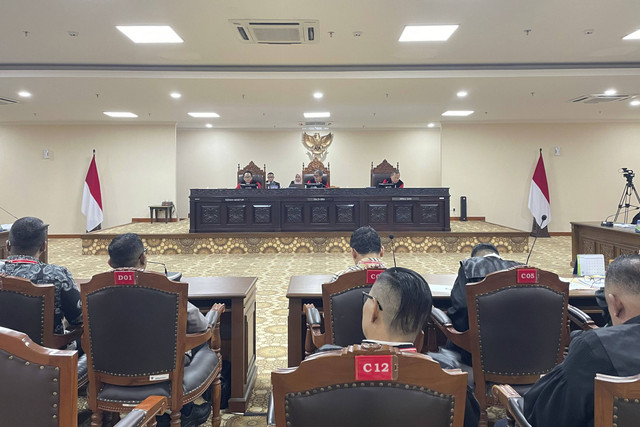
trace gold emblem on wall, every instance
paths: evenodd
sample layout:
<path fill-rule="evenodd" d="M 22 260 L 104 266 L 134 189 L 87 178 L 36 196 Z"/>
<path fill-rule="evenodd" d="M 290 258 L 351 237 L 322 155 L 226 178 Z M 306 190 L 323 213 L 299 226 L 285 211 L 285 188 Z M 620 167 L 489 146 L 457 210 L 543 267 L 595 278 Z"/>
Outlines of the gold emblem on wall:
<path fill-rule="evenodd" d="M 328 153 L 328 148 L 331 144 L 333 140 L 333 135 L 332 133 L 322 136 L 317 132 L 312 136 L 303 131 L 302 142 L 305 147 L 308 151 L 307 154 L 310 160 L 317 158 L 321 161 L 325 160 Z"/>

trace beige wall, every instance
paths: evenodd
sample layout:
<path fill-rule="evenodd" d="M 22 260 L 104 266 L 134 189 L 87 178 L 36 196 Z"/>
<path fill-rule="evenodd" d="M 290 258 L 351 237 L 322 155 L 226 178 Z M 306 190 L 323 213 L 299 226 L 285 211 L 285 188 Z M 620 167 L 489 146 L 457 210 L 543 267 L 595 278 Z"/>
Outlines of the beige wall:
<path fill-rule="evenodd" d="M 266 163 L 268 170 L 274 172 L 277 180 L 283 185 L 288 185 L 295 175 L 301 171 L 303 161 L 306 165 L 310 162 L 301 141 L 302 131 L 235 131 L 213 130 L 177 130 L 177 170 L 178 212 L 184 218 L 188 209 L 188 197 L 190 188 L 224 188 L 235 187 L 238 164 L 243 167 L 253 160 L 260 167 Z M 397 131 L 334 131 L 334 139 L 324 164 L 330 163 L 332 185 L 342 187 L 365 187 L 369 185 L 371 162 L 376 165 L 386 158 L 389 162 L 400 163 L 402 180 L 410 187 L 441 186 L 440 151 L 440 132 L 436 130 L 401 130 Z"/>
<path fill-rule="evenodd" d="M 86 220 L 80 211 L 84 182 L 92 153 L 92 149 L 96 149 L 97 166 L 101 184 L 104 213 L 103 228 L 131 222 L 132 217 L 148 217 L 148 205 L 176 198 L 176 158 L 175 125 L 148 126 L 144 125 L 116 126 L 72 125 L 0 126 L 0 180 L 3 184 L 0 193 L 1 206 L 17 216 L 38 216 L 50 225 L 50 234 L 81 233 L 85 231 Z M 0 223 L 13 223 L 13 218 L 0 210 Z M 51 159 L 43 159 L 43 149 L 51 150 Z"/>
<path fill-rule="evenodd" d="M 442 186 L 451 186 L 452 205 L 459 209 L 459 195 L 468 196 L 468 216 L 486 216 L 487 221 L 529 231 L 533 220 L 527 206 L 531 178 L 542 147 L 551 199 L 551 216 L 550 231 L 570 231 L 570 221 L 601 220 L 615 212 L 626 181 L 617 170 L 625 166 L 640 173 L 640 124 L 625 123 L 613 124 L 600 123 L 558 124 L 446 125 L 442 130 Z M 560 156 L 554 156 L 554 146 L 560 146 Z"/>

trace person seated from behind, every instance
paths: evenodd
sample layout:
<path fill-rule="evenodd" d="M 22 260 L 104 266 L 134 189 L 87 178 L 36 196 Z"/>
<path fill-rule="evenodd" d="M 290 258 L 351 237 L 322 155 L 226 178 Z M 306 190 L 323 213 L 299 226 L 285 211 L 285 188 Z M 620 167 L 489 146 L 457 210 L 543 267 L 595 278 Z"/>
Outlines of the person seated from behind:
<path fill-rule="evenodd" d="M 280 183 L 275 181 L 275 177 L 273 172 L 269 172 L 267 175 L 267 180 L 265 184 L 265 188 L 270 189 L 279 189 L 280 187 Z"/>
<path fill-rule="evenodd" d="M 385 269 L 386 267 L 380 259 L 383 255 L 384 251 L 380 237 L 376 231 L 371 226 L 365 226 L 359 228 L 352 233 L 350 240 L 351 254 L 354 264 L 341 272 L 334 274 L 332 281 L 336 280 L 343 274 L 356 271 L 370 269 Z"/>
<path fill-rule="evenodd" d="M 389 179 L 385 179 L 382 184 L 393 184 L 392 187 L 395 188 L 404 188 L 404 183 L 400 179 L 400 173 L 398 169 L 395 169 L 391 174 Z"/>
<path fill-rule="evenodd" d="M 432 294 L 426 281 L 421 275 L 410 269 L 397 267 L 385 270 L 378 277 L 369 292 L 363 291 L 362 328 L 365 338 L 364 343 L 375 343 L 393 346 L 403 351 L 414 352 L 421 350 L 415 348 L 414 341 L 423 328 L 431 312 L 432 306 Z M 480 415 L 479 404 L 468 386 L 467 389 L 464 423 L 465 427 L 477 427 Z M 456 367 L 434 357 L 443 368 L 447 369 Z"/>
<path fill-rule="evenodd" d="M 253 179 L 253 175 L 251 171 L 245 171 L 243 175 L 243 182 L 239 183 L 238 184 L 236 188 L 237 189 L 243 188 L 242 185 L 244 184 L 249 185 L 253 185 L 257 186 L 253 188 L 257 188 L 260 189 L 262 188 L 260 182 Z"/>
<path fill-rule="evenodd" d="M 314 173 L 313 177 L 313 181 L 308 179 L 307 184 L 321 184 L 320 187 L 324 188 L 328 187 L 327 182 L 323 177 L 323 172 L 320 170 L 315 170 Z"/>
<path fill-rule="evenodd" d="M 451 292 L 451 307 L 447 309 L 447 313 L 457 331 L 463 332 L 469 329 L 468 313 L 466 295 L 466 285 L 469 283 L 477 283 L 484 279 L 488 274 L 499 271 L 515 267 L 521 265 L 521 263 L 502 259 L 497 249 L 494 245 L 487 243 L 481 243 L 472 248 L 471 257 L 460 262 L 458 273 Z M 464 364 L 471 365 L 471 354 L 448 341 L 446 347 L 461 354 L 461 360 Z"/>
<path fill-rule="evenodd" d="M 51 264 L 47 264 L 39 260 L 40 255 L 45 251 L 47 246 L 46 237 L 46 227 L 42 220 L 34 217 L 24 217 L 15 221 L 10 230 L 6 246 L 7 250 L 10 255 L 4 263 L 0 262 L 0 273 L 29 279 L 33 284 L 53 284 L 55 289 L 54 308 L 54 334 L 64 334 L 63 318 L 72 326 L 77 326 L 83 323 L 81 307 L 80 291 L 71 274 L 67 268 Z"/>
<path fill-rule="evenodd" d="M 146 250 L 140 237 L 134 233 L 128 233 L 117 236 L 113 239 L 109 245 L 108 250 L 109 256 L 108 265 L 115 269 L 120 268 L 133 268 L 145 271 L 147 263 Z M 209 401 L 199 405 L 194 405 L 193 402 L 183 405 L 181 418 L 183 426 L 195 426 L 204 423 L 209 417 L 211 410 L 210 396 Z M 205 317 L 196 306 L 188 302 L 187 305 L 187 324 L 186 331 L 188 334 L 202 332 L 208 329 L 209 325 Z M 196 353 L 198 349 L 207 344 L 207 343 L 193 349 L 185 355 L 185 366 L 189 363 L 192 355 Z M 158 426 L 164 425 L 168 425 L 168 414 L 158 417 Z"/>
<path fill-rule="evenodd" d="M 542 377 L 524 396 L 524 416 L 536 427 L 556 426 L 571 427 L 592 427 L 594 423 L 594 380 L 596 373 L 617 376 L 632 376 L 640 373 L 640 283 L 640 255 L 620 255 L 611 263 L 606 270 L 604 292 L 613 326 L 591 330 L 578 335 L 571 342 L 566 358 L 549 373 Z"/>

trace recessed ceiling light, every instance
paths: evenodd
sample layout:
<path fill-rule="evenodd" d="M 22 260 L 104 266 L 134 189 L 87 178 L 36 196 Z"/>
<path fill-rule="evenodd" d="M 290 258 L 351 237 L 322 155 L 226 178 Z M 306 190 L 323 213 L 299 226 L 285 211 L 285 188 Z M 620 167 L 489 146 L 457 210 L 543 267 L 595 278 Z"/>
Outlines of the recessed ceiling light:
<path fill-rule="evenodd" d="M 182 95 L 180 93 L 176 92 L 172 92 L 171 94 L 170 92 L 170 96 L 175 99 L 177 99 L 181 98 Z"/>
<path fill-rule="evenodd" d="M 216 118 L 220 117 L 217 113 L 213 112 L 189 112 L 188 115 L 195 118 Z"/>
<path fill-rule="evenodd" d="M 468 116 L 474 113 L 474 111 L 470 110 L 449 110 L 442 113 L 442 116 Z"/>
<path fill-rule="evenodd" d="M 139 117 L 135 114 L 130 112 L 104 112 L 104 114 L 110 117 L 117 118 L 135 118 Z"/>
<path fill-rule="evenodd" d="M 629 104 L 632 106 L 639 106 L 640 104 L 640 100 L 632 100 Z"/>
<path fill-rule="evenodd" d="M 463 90 L 457 92 L 457 97 L 458 97 L 462 98 L 467 96 L 468 94 L 468 92 Z"/>
<path fill-rule="evenodd" d="M 26 91 L 22 91 L 18 92 L 18 94 L 20 97 L 30 97 L 33 95 L 30 92 Z"/>
<path fill-rule="evenodd" d="M 308 113 L 304 113 L 304 117 L 307 118 L 329 118 L 330 116 L 330 112 L 310 112 Z"/>
<path fill-rule="evenodd" d="M 315 99 L 319 99 L 323 98 L 323 93 L 321 92 L 315 92 L 313 95 L 313 96 Z"/>
<path fill-rule="evenodd" d="M 609 90 L 605 90 L 604 94 L 608 96 L 614 95 L 618 92 L 614 89 L 607 89 Z"/>
<path fill-rule="evenodd" d="M 405 27 L 399 39 L 400 42 L 432 41 L 446 41 L 457 29 L 459 25 L 428 25 L 426 26 L 405 26 Z"/>
<path fill-rule="evenodd" d="M 433 128 L 435 127 L 435 123 L 430 123 L 426 126 L 429 128 Z"/>
<path fill-rule="evenodd" d="M 135 43 L 183 43 L 183 41 L 179 35 L 169 26 L 115 26 L 120 31 Z"/>
<path fill-rule="evenodd" d="M 204 127 L 209 128 L 213 128 L 213 125 L 210 123 L 208 123 L 204 125 L 206 126 Z"/>
<path fill-rule="evenodd" d="M 635 40 L 640 39 L 640 29 L 639 29 L 627 35 L 622 38 L 624 40 Z"/>

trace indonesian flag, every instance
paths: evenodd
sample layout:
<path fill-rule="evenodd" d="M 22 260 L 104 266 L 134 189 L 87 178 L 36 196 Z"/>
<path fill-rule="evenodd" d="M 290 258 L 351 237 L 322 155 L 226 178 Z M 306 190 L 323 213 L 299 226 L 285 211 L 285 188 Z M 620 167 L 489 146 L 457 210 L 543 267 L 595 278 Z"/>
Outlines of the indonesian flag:
<path fill-rule="evenodd" d="M 85 181 L 83 193 L 82 207 L 81 211 L 87 217 L 86 230 L 91 231 L 101 224 L 103 220 L 103 215 L 101 195 L 100 185 L 94 153 L 87 174 Z"/>
<path fill-rule="evenodd" d="M 542 154 L 540 151 L 540 156 L 534 172 L 531 184 L 528 205 L 528 207 L 540 228 L 544 228 L 550 221 L 550 198 L 545 169 Z M 542 217 L 545 215 L 547 216 L 543 221 Z"/>

